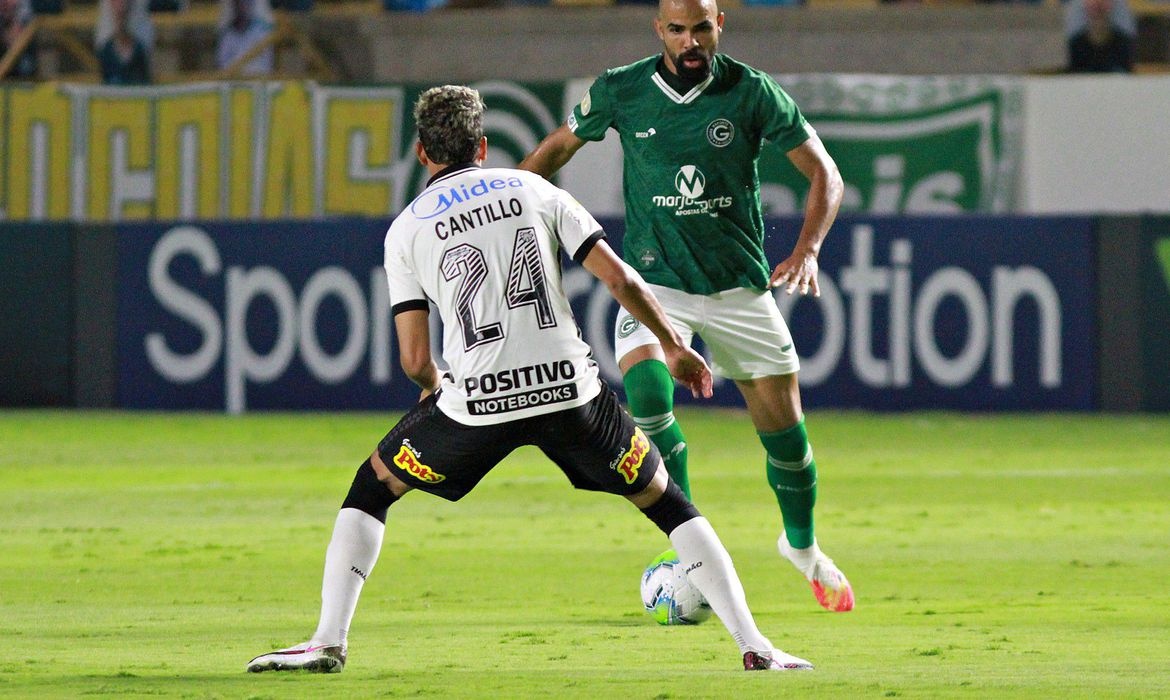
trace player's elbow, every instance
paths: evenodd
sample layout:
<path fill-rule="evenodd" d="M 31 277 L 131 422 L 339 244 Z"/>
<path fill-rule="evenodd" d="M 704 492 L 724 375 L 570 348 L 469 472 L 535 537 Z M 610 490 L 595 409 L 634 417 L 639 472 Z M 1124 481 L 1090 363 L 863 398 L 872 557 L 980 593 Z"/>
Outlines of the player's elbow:
<path fill-rule="evenodd" d="M 842 177 L 838 168 L 834 164 L 828 168 L 825 177 L 825 187 L 827 199 L 837 207 L 843 199 L 844 193 L 844 182 Z"/>
<path fill-rule="evenodd" d="M 631 268 L 624 264 L 617 267 L 602 280 L 614 298 L 619 300 L 623 299 L 640 288 L 642 281 L 641 277 Z"/>
<path fill-rule="evenodd" d="M 400 353 L 400 364 L 407 377 L 420 386 L 428 384 L 433 372 L 432 368 L 433 364 L 429 350 L 401 348 Z"/>

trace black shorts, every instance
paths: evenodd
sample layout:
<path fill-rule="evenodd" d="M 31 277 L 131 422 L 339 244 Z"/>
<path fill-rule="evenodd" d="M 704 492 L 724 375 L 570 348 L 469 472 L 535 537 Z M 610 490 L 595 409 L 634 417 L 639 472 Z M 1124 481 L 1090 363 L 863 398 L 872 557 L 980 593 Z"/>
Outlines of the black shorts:
<path fill-rule="evenodd" d="M 647 487 L 661 458 L 656 448 L 620 405 L 614 393 L 603 383 L 601 394 L 584 406 L 489 426 L 470 426 L 458 423 L 441 412 L 436 405 L 437 395 L 432 395 L 411 409 L 379 443 L 378 454 L 394 475 L 412 487 L 455 502 L 471 491 L 489 471 L 520 445 L 535 445 L 562 470 L 575 488 L 632 496 Z"/>

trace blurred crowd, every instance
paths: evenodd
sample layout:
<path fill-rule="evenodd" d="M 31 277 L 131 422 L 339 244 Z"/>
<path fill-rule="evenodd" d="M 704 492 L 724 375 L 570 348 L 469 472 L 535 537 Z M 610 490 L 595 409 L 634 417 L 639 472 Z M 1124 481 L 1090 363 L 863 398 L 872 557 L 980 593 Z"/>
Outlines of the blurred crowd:
<path fill-rule="evenodd" d="M 102 82 L 114 85 L 142 85 L 155 81 L 152 63 L 155 45 L 154 15 L 159 12 L 185 12 L 188 0 L 98 0 L 97 20 L 93 35 L 93 49 Z M 1134 71 L 1138 22 L 1127 0 L 1063 0 L 1068 51 L 1067 73 L 1102 72 L 1130 73 Z M 214 52 L 215 65 L 223 78 L 255 78 L 273 75 L 276 59 L 276 35 L 273 9 L 269 0 L 218 0 L 220 7 Z M 0 79 L 33 80 L 39 78 L 38 41 L 35 20 L 39 13 L 60 13 L 65 0 L 0 0 Z M 427 12 L 462 0 L 383 0 L 382 5 L 389 11 Z M 804 5 L 806 0 L 741 0 L 743 5 Z M 311 10 L 313 0 L 277 0 L 285 10 Z M 622 4 L 654 4 L 658 0 L 615 0 Z M 877 0 L 881 2 L 913 3 L 923 0 Z M 1020 3 L 1043 0 L 1014 0 Z"/>
<path fill-rule="evenodd" d="M 35 29 L 32 25 L 33 15 L 30 0 L 0 0 L 0 62 L 6 70 L 0 76 L 4 78 L 33 79 L 37 74 L 37 55 L 35 43 Z"/>
<path fill-rule="evenodd" d="M 1134 56 L 1137 22 L 1126 0 L 1073 0 L 1066 5 L 1066 30 L 1069 48 L 1068 72 L 1132 72 L 1134 68 Z"/>
<path fill-rule="evenodd" d="M 155 82 L 152 60 L 156 46 L 154 15 L 159 12 L 184 12 L 188 6 L 186 0 L 98 0 L 93 39 L 93 52 L 102 83 L 113 85 L 143 85 Z M 271 75 L 275 66 L 275 21 L 269 0 L 219 0 L 220 10 L 216 28 L 215 65 L 226 77 L 256 78 Z M 38 78 L 37 40 L 35 22 L 37 8 L 31 0 L 0 0 L 0 79 L 34 80 Z M 62 7 L 51 0 L 47 4 L 48 14 L 58 14 Z"/>

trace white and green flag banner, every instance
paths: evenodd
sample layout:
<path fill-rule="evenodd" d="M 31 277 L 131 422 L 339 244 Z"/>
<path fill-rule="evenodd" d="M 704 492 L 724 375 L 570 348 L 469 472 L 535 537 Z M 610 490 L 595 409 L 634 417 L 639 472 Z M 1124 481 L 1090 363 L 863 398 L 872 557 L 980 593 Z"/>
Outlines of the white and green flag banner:
<path fill-rule="evenodd" d="M 1023 84 L 1015 78 L 970 76 L 914 77 L 856 75 L 804 75 L 779 78 L 817 130 L 841 170 L 847 186 L 843 210 L 873 214 L 915 213 L 1006 212 L 1012 208 L 1019 164 Z M 787 192 L 802 192 L 802 177 L 791 168 L 771 167 L 780 156 L 773 148 L 761 168 L 768 189 L 781 192 L 768 198 L 779 205 L 787 201 Z"/>

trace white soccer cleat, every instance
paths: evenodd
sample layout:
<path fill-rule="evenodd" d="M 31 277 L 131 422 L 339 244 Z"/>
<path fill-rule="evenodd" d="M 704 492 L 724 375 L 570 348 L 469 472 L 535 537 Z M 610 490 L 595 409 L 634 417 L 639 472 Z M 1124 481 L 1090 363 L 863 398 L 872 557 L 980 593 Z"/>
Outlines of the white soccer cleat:
<path fill-rule="evenodd" d="M 772 649 L 764 652 L 748 651 L 743 656 L 744 670 L 749 671 L 765 670 L 770 671 L 813 670 L 814 666 L 810 662 L 777 649 Z"/>
<path fill-rule="evenodd" d="M 320 673 L 338 673 L 343 670 L 347 655 L 347 651 L 344 645 L 323 645 L 306 642 L 295 646 L 257 656 L 249 662 L 246 668 L 247 672 L 282 671 L 293 671 L 297 670 Z"/>
<path fill-rule="evenodd" d="M 826 609 L 835 612 L 849 611 L 853 609 L 855 600 L 851 586 L 845 576 L 829 557 L 820 550 L 815 541 L 810 547 L 802 549 L 793 548 L 789 543 L 783 531 L 777 542 L 780 554 L 791 562 L 807 578 L 819 604 Z"/>

